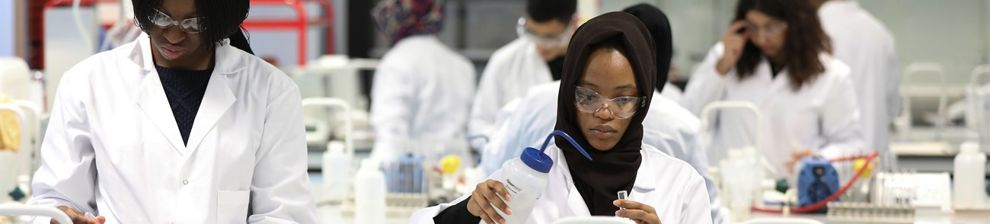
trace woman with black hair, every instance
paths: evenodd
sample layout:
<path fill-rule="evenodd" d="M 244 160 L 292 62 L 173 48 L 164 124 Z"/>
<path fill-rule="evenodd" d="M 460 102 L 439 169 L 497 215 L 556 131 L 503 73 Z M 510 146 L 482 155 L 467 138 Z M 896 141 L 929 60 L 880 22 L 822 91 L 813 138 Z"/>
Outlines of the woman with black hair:
<path fill-rule="evenodd" d="M 556 130 L 560 130 L 575 138 L 577 143 L 587 150 L 593 160 L 589 161 L 579 153 L 571 143 L 559 138 L 545 152 L 554 162 L 548 173 L 547 185 L 531 211 L 509 207 L 505 202 L 513 200 L 499 180 L 507 171 L 499 169 L 477 186 L 472 194 L 463 196 L 453 202 L 418 211 L 412 218 L 414 223 L 506 223 L 496 210 L 508 213 L 529 213 L 527 223 L 550 223 L 566 217 L 605 216 L 625 217 L 641 223 L 711 223 L 709 199 L 703 178 L 688 164 L 661 152 L 654 147 L 643 143 L 644 133 L 643 121 L 649 111 L 657 78 L 656 47 L 647 29 L 636 17 L 624 12 L 611 12 L 592 19 L 577 29 L 570 43 L 558 92 Z M 616 193 L 620 191 L 630 192 L 627 199 L 618 201 Z"/>
<path fill-rule="evenodd" d="M 252 54 L 240 27 L 248 12 L 249 0 L 134 0 L 133 5 L 137 23 L 144 32 L 136 41 L 90 57 L 66 72 L 60 83 L 41 151 L 43 164 L 34 176 L 32 203 L 59 207 L 76 223 L 224 223 L 265 222 L 316 223 L 315 212 L 306 171 L 306 151 L 300 93 L 295 83 L 281 71 Z"/>
<path fill-rule="evenodd" d="M 824 33 L 815 10 L 810 1 L 776 0 L 741 0 L 737 6 L 735 18 L 719 44 L 715 46 L 694 73 L 681 103 L 698 116 L 707 104 L 716 101 L 741 101 L 755 104 L 763 116 L 763 123 L 758 123 L 750 116 L 743 118 L 737 114 L 720 114 L 717 121 L 716 142 L 715 148 L 722 149 L 709 153 L 710 158 L 718 159 L 725 149 L 754 145 L 761 150 L 772 166 L 771 177 L 778 178 L 788 177 L 794 163 L 804 157 L 816 155 L 832 158 L 858 152 L 863 146 L 859 121 L 860 117 L 848 66 L 831 56 L 831 44 L 828 36 Z M 744 131 L 757 126 L 759 133 Z"/>

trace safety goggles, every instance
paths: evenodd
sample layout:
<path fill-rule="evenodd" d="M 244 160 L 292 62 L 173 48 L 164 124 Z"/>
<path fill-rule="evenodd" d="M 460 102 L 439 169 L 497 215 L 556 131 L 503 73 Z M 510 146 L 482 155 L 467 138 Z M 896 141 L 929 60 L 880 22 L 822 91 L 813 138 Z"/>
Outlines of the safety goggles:
<path fill-rule="evenodd" d="M 204 20 L 204 17 L 188 18 L 180 21 L 176 21 L 168 15 L 163 12 L 156 9 L 154 15 L 147 17 L 151 22 L 162 29 L 167 29 L 173 26 L 179 26 L 185 32 L 194 34 L 202 31 L 203 27 L 200 22 Z"/>
<path fill-rule="evenodd" d="M 589 113 L 596 113 L 602 109 L 606 108 L 615 116 L 622 119 L 626 119 L 630 118 L 644 105 L 642 97 L 623 96 L 610 99 L 605 99 L 597 92 L 593 90 L 579 86 L 575 90 L 575 100 L 577 109 L 582 112 Z"/>
<path fill-rule="evenodd" d="M 751 23 L 746 23 L 745 27 L 745 31 L 749 34 L 755 37 L 761 35 L 772 36 L 777 35 L 781 33 L 787 29 L 787 24 L 782 22 L 773 22 L 768 24 L 761 27 Z"/>
<path fill-rule="evenodd" d="M 519 37 L 525 38 L 530 40 L 540 45 L 547 46 L 561 46 L 566 45 L 573 31 L 572 27 L 570 26 L 567 27 L 565 32 L 555 37 L 549 37 L 543 36 L 536 34 L 531 31 L 526 27 L 527 21 L 523 16 L 518 19 L 516 30 Z"/>

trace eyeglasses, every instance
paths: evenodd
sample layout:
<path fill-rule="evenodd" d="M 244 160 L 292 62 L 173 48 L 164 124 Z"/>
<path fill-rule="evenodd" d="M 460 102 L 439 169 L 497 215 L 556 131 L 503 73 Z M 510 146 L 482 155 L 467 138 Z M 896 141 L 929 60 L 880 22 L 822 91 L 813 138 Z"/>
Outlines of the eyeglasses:
<path fill-rule="evenodd" d="M 180 26 L 182 30 L 188 33 L 197 33 L 202 32 L 203 28 L 200 23 L 202 20 L 206 20 L 202 17 L 190 18 L 185 19 L 181 21 L 177 21 L 172 18 L 168 15 L 156 9 L 154 15 L 147 17 L 151 22 L 162 29 L 166 29 L 175 26 Z"/>
<path fill-rule="evenodd" d="M 565 45 L 573 32 L 573 28 L 569 26 L 565 28 L 566 32 L 555 37 L 549 37 L 541 36 L 532 32 L 526 27 L 527 21 L 523 16 L 518 19 L 516 30 L 519 37 L 525 38 L 530 40 L 540 45 L 549 46 L 561 46 Z"/>
<path fill-rule="evenodd" d="M 750 34 L 755 36 L 762 35 L 769 35 L 767 36 L 777 35 L 784 31 L 788 27 L 786 23 L 778 22 L 773 22 L 761 27 L 751 23 L 747 23 L 745 26 L 746 32 Z"/>
<path fill-rule="evenodd" d="M 645 105 L 641 97 L 623 96 L 610 99 L 605 99 L 597 92 L 590 89 L 578 86 L 575 92 L 575 102 L 579 111 L 587 113 L 595 113 L 606 107 L 615 116 L 622 119 L 627 119 L 632 117 L 639 109 Z"/>

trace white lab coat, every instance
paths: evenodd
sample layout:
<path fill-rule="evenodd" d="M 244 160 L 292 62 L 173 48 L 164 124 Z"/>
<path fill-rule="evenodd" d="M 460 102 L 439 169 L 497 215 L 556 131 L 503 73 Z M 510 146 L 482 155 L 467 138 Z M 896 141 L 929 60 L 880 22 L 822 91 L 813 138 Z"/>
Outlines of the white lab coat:
<path fill-rule="evenodd" d="M 868 12 L 862 9 L 856 1 L 848 0 L 832 0 L 824 3 L 818 12 L 823 28 L 831 38 L 835 57 L 848 65 L 852 72 L 850 78 L 857 93 L 857 98 L 862 115 L 863 137 L 866 147 L 879 151 L 883 157 L 882 162 L 883 167 L 888 167 L 893 165 L 894 160 L 888 149 L 890 131 L 889 126 L 900 110 L 900 99 L 898 89 L 900 82 L 900 73 L 894 38 L 886 27 Z"/>
<path fill-rule="evenodd" d="M 43 164 L 34 176 L 31 204 L 67 206 L 106 217 L 108 223 L 315 223 L 315 208 L 306 169 L 306 151 L 300 93 L 295 83 L 281 71 L 258 58 L 226 44 L 217 46 L 215 66 L 190 134 L 188 145 L 184 145 L 156 70 L 153 64 L 148 35 L 142 35 L 137 41 L 90 57 L 67 71 L 60 82 L 41 152 Z"/>
<path fill-rule="evenodd" d="M 449 140 L 464 139 L 469 112 L 475 89 L 475 71 L 473 65 L 464 57 L 444 46 L 435 36 L 429 35 L 408 37 L 398 42 L 383 58 L 376 70 L 372 91 L 371 122 L 375 129 L 376 137 L 374 156 L 380 159 L 388 159 L 405 149 L 408 140 L 427 140 L 444 142 Z"/>
<path fill-rule="evenodd" d="M 525 96 L 530 87 L 553 81 L 551 73 L 546 61 L 539 55 L 533 42 L 523 38 L 518 38 L 496 51 L 491 57 L 483 73 L 478 87 L 478 91 L 471 108 L 471 115 L 468 128 L 469 136 L 481 136 L 490 138 L 492 133 L 496 130 L 501 120 L 497 117 L 501 108 L 511 101 Z M 477 149 L 482 145 L 475 145 Z"/>
<path fill-rule="evenodd" d="M 670 82 L 666 82 L 662 91 L 659 95 L 666 97 L 666 98 L 675 102 L 680 102 L 683 97 L 684 92 L 683 91 L 683 90 L 678 87 Z"/>
<path fill-rule="evenodd" d="M 491 174 L 500 168 L 504 162 L 518 157 L 525 147 L 539 147 L 543 142 L 548 134 L 553 131 L 556 121 L 557 96 L 560 81 L 533 86 L 525 97 L 517 100 L 516 111 L 512 113 L 493 135 L 490 142 L 482 149 L 481 164 L 482 170 L 487 174 Z M 644 122 L 644 143 L 655 147 L 651 148 L 686 162 L 703 177 L 712 206 L 712 216 L 716 223 L 720 223 L 718 190 L 708 172 L 708 164 L 705 150 L 701 147 L 699 133 L 700 124 L 697 118 L 674 101 L 655 93 L 650 108 Z"/>
<path fill-rule="evenodd" d="M 712 223 L 710 213 L 709 197 L 705 189 L 705 182 L 695 169 L 686 163 L 663 153 L 648 144 L 643 144 L 642 161 L 635 179 L 633 188 L 628 199 L 649 205 L 655 209 L 659 218 L 662 223 Z M 560 151 L 555 145 L 551 144 L 545 151 L 555 163 L 548 175 L 548 184 L 542 195 L 537 201 L 526 224 L 552 223 L 556 220 L 569 217 L 590 217 L 590 212 L 584 201 L 582 196 L 576 188 L 571 178 L 567 163 Z M 419 210 L 410 217 L 410 223 L 433 223 L 432 218 L 441 211 L 466 199 L 470 194 L 463 196 L 452 202 Z M 503 175 L 501 169 L 491 175 L 488 179 L 498 179 Z"/>
<path fill-rule="evenodd" d="M 724 76 L 718 74 L 714 66 L 721 56 L 723 48 L 720 42 L 709 53 L 705 59 L 695 70 L 681 104 L 694 114 L 698 116 L 706 104 L 716 101 L 741 101 L 753 103 L 763 113 L 763 124 L 757 124 L 752 116 L 725 116 L 740 114 L 722 113 L 717 121 L 716 140 L 726 141 L 721 145 L 713 145 L 711 150 L 725 151 L 725 147 L 739 147 L 735 143 L 745 142 L 747 138 L 754 139 L 749 128 L 758 127 L 759 137 L 754 145 L 763 152 L 771 166 L 771 177 L 778 178 L 788 176 L 785 164 L 791 157 L 793 150 L 808 149 L 816 150 L 827 159 L 857 153 L 863 148 L 860 121 L 855 91 L 849 78 L 849 68 L 843 63 L 824 54 L 820 57 L 825 66 L 826 71 L 797 91 L 793 90 L 786 69 L 772 79 L 769 63 L 764 59 L 756 67 L 753 76 L 740 81 L 734 69 Z"/>

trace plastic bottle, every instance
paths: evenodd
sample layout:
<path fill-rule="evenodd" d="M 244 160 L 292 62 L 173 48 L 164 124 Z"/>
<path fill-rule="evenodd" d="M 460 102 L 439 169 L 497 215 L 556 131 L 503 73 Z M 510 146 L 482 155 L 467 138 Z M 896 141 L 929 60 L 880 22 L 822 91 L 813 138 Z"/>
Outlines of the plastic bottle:
<path fill-rule="evenodd" d="M 351 172 L 351 166 L 353 154 L 347 150 L 344 142 L 333 141 L 328 143 L 326 152 L 323 154 L 322 173 L 324 180 L 324 186 L 327 190 L 328 199 L 337 202 L 343 201 L 348 194 Z"/>
<path fill-rule="evenodd" d="M 548 136 L 539 150 L 528 146 L 517 159 L 510 160 L 503 164 L 502 169 L 503 176 L 498 180 L 503 184 L 511 196 L 512 200 L 507 201 L 507 205 L 513 211 L 513 215 L 508 215 L 497 209 L 495 210 L 505 219 L 506 223 L 525 223 L 533 209 L 534 204 L 541 196 L 547 185 L 548 173 L 553 165 L 552 159 L 547 155 L 544 152 L 550 140 L 555 135 L 563 137 L 573 145 L 587 158 L 591 161 L 591 158 L 584 149 L 565 133 L 561 131 L 555 131 Z"/>
<path fill-rule="evenodd" d="M 983 191 L 985 181 L 986 155 L 981 152 L 977 143 L 969 142 L 962 144 L 959 154 L 955 157 L 954 164 L 953 202 L 955 208 L 974 209 L 986 208 L 987 198 Z"/>
<path fill-rule="evenodd" d="M 371 159 L 367 159 L 362 161 L 361 167 L 357 173 L 354 187 L 355 197 L 355 216 L 354 223 L 385 223 L 386 219 L 385 215 L 386 205 L 385 201 L 386 191 L 384 174 L 379 169 L 378 161 Z"/>
<path fill-rule="evenodd" d="M 728 194 L 729 208 L 734 221 L 741 221 L 748 220 L 750 215 L 750 208 L 752 204 L 754 191 L 751 179 L 752 170 L 756 169 L 745 156 L 743 150 L 729 150 L 727 153 L 727 159 L 721 162 L 721 167 L 723 186 L 733 186 L 722 190 Z"/>
<path fill-rule="evenodd" d="M 980 77 L 977 75 L 986 75 L 990 73 L 984 72 L 973 74 L 970 84 L 966 89 L 966 102 L 967 106 L 965 119 L 967 126 L 977 132 L 980 146 L 985 153 L 990 153 L 990 85 L 978 83 Z"/>

